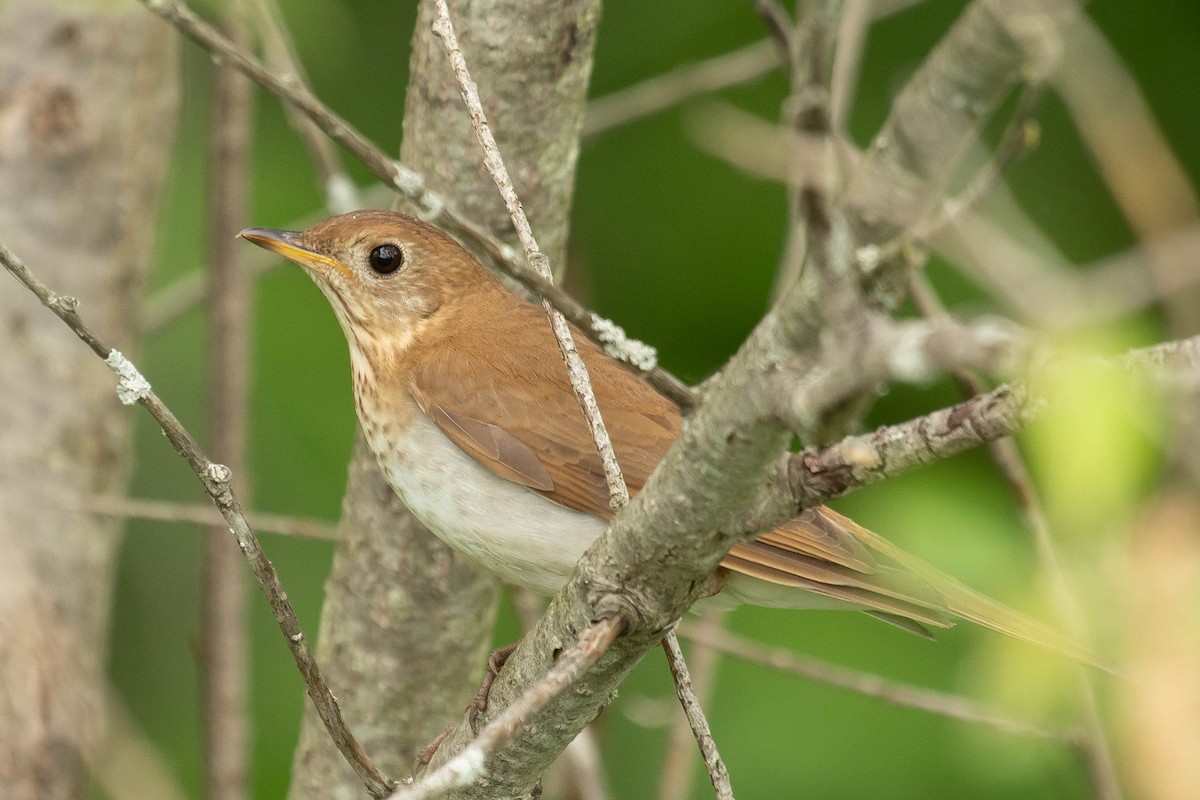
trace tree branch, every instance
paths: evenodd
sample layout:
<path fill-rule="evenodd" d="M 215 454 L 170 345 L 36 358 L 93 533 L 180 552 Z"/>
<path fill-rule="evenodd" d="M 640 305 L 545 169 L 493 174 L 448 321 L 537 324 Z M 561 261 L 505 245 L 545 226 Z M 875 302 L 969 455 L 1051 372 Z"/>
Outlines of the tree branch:
<path fill-rule="evenodd" d="M 694 690 L 689 672 L 676 636 L 673 632 L 663 639 L 662 646 L 667 656 L 679 701 L 698 746 L 708 775 L 713 786 L 715 797 L 719 800 L 733 800 L 733 794 L 727 769 L 717 749 L 700 699 Z"/>
<path fill-rule="evenodd" d="M 114 517 L 202 525 L 217 525 L 224 520 L 219 511 L 210 505 L 194 504 L 106 495 L 94 495 L 81 500 L 80 509 L 86 512 Z M 243 511 L 248 523 L 256 531 L 297 538 L 333 541 L 337 539 L 336 526 L 326 521 L 250 511 Z"/>
<path fill-rule="evenodd" d="M 0 243 L 0 263 L 118 374 L 118 396 L 125 405 L 141 404 L 159 424 L 170 443 L 191 467 L 221 513 L 270 604 L 272 614 L 285 638 L 310 697 L 331 737 L 373 796 L 381 797 L 390 790 L 392 782 L 379 772 L 344 722 L 336 699 L 325 683 L 292 607 L 274 569 L 242 513 L 240 504 L 231 487 L 232 474 L 228 468 L 210 461 L 192 436 L 152 390 L 149 383 L 127 359 L 100 339 L 78 316 L 76 299 L 52 291 L 34 276 L 26 266 L 4 245 Z"/>
<path fill-rule="evenodd" d="M 981 127 L 1017 81 L 1032 76 L 1037 83 L 1054 69 L 1061 49 L 1061 28 L 1078 11 L 1075 0 L 974 0 L 894 100 L 889 118 L 866 152 L 846 190 L 846 204 L 858 247 L 886 242 L 924 218 L 943 193 L 966 147 L 975 140 Z M 894 305 L 902 283 L 904 260 L 894 259 L 879 263 L 880 299 Z"/>
<path fill-rule="evenodd" d="M 1016 719 L 966 698 L 884 679 L 876 675 L 852 670 L 796 654 L 780 648 L 772 648 L 723 630 L 704 630 L 692 623 L 681 626 L 681 635 L 691 641 L 702 644 L 728 655 L 895 705 L 920 710 L 1015 735 L 1049 740 L 1071 747 L 1079 745 L 1076 733 Z"/>

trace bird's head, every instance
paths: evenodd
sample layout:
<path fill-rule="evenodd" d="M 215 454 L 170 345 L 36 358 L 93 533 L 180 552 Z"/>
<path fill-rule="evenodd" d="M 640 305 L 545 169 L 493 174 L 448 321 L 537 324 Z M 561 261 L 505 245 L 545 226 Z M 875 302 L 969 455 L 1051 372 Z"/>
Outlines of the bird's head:
<path fill-rule="evenodd" d="M 354 212 L 330 218 L 301 231 L 249 227 L 238 235 L 259 246 L 279 254 L 303 267 L 329 300 L 353 350 L 369 356 L 386 350 L 394 358 L 437 319 L 453 316 L 449 311 L 471 305 L 470 298 L 475 290 L 491 288 L 496 282 L 480 264 L 446 233 L 411 217 L 393 212 L 372 210 Z"/>

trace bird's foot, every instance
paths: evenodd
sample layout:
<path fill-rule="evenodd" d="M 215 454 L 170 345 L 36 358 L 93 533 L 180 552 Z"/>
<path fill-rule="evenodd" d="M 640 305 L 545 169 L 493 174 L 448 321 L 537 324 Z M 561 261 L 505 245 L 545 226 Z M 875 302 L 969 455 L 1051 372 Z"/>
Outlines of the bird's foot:
<path fill-rule="evenodd" d="M 444 731 L 437 736 L 416 755 L 412 765 L 411 774 L 414 778 L 430 764 L 434 755 L 442 743 L 454 729 L 457 724 L 451 723 Z"/>
<path fill-rule="evenodd" d="M 478 717 L 487 709 L 490 690 L 503 666 L 520 643 L 515 642 L 494 650 L 489 657 L 486 671 L 477 694 L 468 707 L 468 721 L 473 731 L 478 731 Z M 412 773 L 414 778 L 429 765 L 440 746 L 457 725 L 452 722 L 443 732 L 436 737 L 418 753 L 413 762 Z"/>
<path fill-rule="evenodd" d="M 503 667 L 518 645 L 520 641 L 495 649 L 489 656 L 487 668 L 479 689 L 468 710 L 468 720 L 473 730 L 477 730 L 479 716 L 487 709 L 491 688 Z"/>

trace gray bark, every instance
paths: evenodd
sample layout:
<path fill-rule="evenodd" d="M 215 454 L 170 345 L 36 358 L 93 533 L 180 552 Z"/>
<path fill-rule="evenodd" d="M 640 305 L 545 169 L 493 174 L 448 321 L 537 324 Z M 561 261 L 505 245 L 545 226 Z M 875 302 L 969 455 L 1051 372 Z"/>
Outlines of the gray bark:
<path fill-rule="evenodd" d="M 126 476 L 129 413 L 116 401 L 113 376 L 27 293 L 10 283 L 0 294 L 0 346 L 6 367 L 0 371 L 0 659 L 0 793 L 9 798 L 80 797 L 87 792 L 87 762 L 103 733 L 103 680 L 113 565 L 121 524 L 77 511 L 86 494 L 121 492 Z M 102 12 L 86 5 L 19 0 L 0 6 L 0 238 L 52 285 L 75 296 L 103 334 L 128 349 L 134 336 L 160 191 L 172 143 L 177 94 L 175 36 L 139 8 Z"/>
<path fill-rule="evenodd" d="M 478 685 L 490 641 L 498 583 L 437 540 L 410 517 L 384 480 L 360 436 L 352 457 L 340 531 L 322 617 L 318 655 L 352 729 L 384 772 L 394 778 L 407 775 L 414 754 L 461 714 Z M 599 10 L 598 0 L 450 4 L 460 42 L 481 89 L 495 133 L 543 249 L 556 266 L 563 263 L 578 144 Z M 495 188 L 480 164 L 480 152 L 441 43 L 431 32 L 432 2 L 422 3 L 414 38 L 401 161 L 426 176 L 428 185 L 509 241 L 512 227 Z M 362 785 L 342 761 L 310 709 L 306 715 L 293 767 L 292 798 L 362 796 Z"/>

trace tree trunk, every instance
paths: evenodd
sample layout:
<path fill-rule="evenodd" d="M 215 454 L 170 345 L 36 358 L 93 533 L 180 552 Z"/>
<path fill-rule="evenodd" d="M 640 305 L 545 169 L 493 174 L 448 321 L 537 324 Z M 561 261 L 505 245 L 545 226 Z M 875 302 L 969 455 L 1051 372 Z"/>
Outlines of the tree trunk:
<path fill-rule="evenodd" d="M 130 413 L 116 401 L 114 376 L 29 294 L 10 285 L 0 293 L 0 346 L 6 365 L 0 372 L 0 673 L 0 791 L 6 798 L 72 798 L 86 795 L 88 764 L 104 731 L 104 676 L 113 566 L 121 523 L 90 516 L 79 510 L 88 495 L 124 491 Z M 172 144 L 177 94 L 175 36 L 140 8 L 102 12 L 85 4 L 14 0 L 0 10 L 0 238 L 51 285 L 78 298 L 85 315 L 109 339 L 128 349 L 133 340 L 161 188 Z"/>

